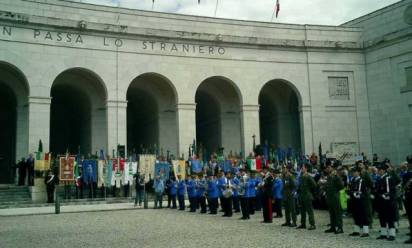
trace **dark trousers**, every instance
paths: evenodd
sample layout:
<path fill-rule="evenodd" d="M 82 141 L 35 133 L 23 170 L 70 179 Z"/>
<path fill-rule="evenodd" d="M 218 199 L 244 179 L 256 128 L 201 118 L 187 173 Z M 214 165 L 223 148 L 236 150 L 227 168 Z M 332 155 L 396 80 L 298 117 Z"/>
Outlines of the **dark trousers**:
<path fill-rule="evenodd" d="M 255 213 L 255 207 L 256 197 L 250 197 L 248 202 L 249 206 L 249 211 L 250 215 L 254 215 Z"/>
<path fill-rule="evenodd" d="M 265 223 L 271 223 L 272 221 L 273 216 L 272 213 L 272 198 L 270 197 L 262 197 L 262 202 L 263 214 L 263 218 Z"/>
<path fill-rule="evenodd" d="M 296 214 L 296 207 L 295 203 L 296 203 L 295 199 L 291 196 L 287 196 L 285 199 L 285 215 L 286 223 L 289 224 L 296 224 L 297 217 Z"/>
<path fill-rule="evenodd" d="M 48 187 L 46 188 L 47 192 L 47 202 L 49 203 L 53 203 L 54 201 L 54 187 Z"/>
<path fill-rule="evenodd" d="M 365 226 L 369 226 L 368 218 L 368 214 L 364 203 L 365 199 L 358 199 L 355 198 L 351 199 L 351 209 L 355 225 L 361 227 Z"/>
<path fill-rule="evenodd" d="M 217 214 L 218 202 L 218 198 L 208 198 L 209 206 L 210 214 Z"/>
<path fill-rule="evenodd" d="M 129 184 L 125 185 L 123 187 L 124 194 L 124 197 L 128 197 L 129 195 L 129 188 L 130 188 Z"/>
<path fill-rule="evenodd" d="M 170 208 L 170 205 L 172 209 L 176 209 L 177 208 L 176 199 L 176 195 L 168 195 L 168 205 Z M 169 196 L 170 198 L 170 204 L 169 201 Z"/>
<path fill-rule="evenodd" d="M 249 199 L 251 198 L 244 197 L 240 197 L 240 204 L 241 206 L 242 216 L 245 220 L 246 219 L 250 218 L 249 209 Z"/>
<path fill-rule="evenodd" d="M 327 204 L 328 204 L 328 208 L 330 219 L 331 228 L 334 229 L 339 228 L 341 229 L 343 224 L 342 223 L 342 211 L 339 198 L 333 198 L 335 199 L 330 199 Z"/>
<path fill-rule="evenodd" d="M 190 208 L 190 212 L 196 212 L 197 206 L 197 197 L 189 197 Z"/>
<path fill-rule="evenodd" d="M 199 212 L 202 213 L 206 213 L 207 209 L 206 211 L 206 198 L 205 196 L 202 196 L 198 197 L 198 202 L 200 206 L 201 211 Z"/>
<path fill-rule="evenodd" d="M 178 195 L 179 210 L 185 210 L 185 202 L 184 195 Z"/>
<path fill-rule="evenodd" d="M 224 204 L 225 198 L 222 196 L 219 197 L 220 206 L 222 213 L 224 210 Z"/>
<path fill-rule="evenodd" d="M 18 185 L 21 186 L 25 185 L 26 176 L 27 172 L 26 174 L 27 170 L 25 169 L 19 169 L 19 176 Z"/>
<path fill-rule="evenodd" d="M 396 204 L 395 200 L 392 199 L 388 200 L 384 200 L 383 198 L 379 198 L 378 201 L 378 212 L 380 224 L 381 228 L 386 228 L 387 225 L 388 227 L 389 228 L 395 228 L 396 210 Z"/>
<path fill-rule="evenodd" d="M 262 209 L 262 198 L 261 194 L 257 194 L 256 196 L 255 205 L 255 211 L 261 211 Z"/>
<path fill-rule="evenodd" d="M 144 199 L 143 198 L 144 194 L 143 189 L 136 189 L 135 205 L 137 205 L 138 202 L 139 206 L 141 206 L 141 204 Z"/>
<path fill-rule="evenodd" d="M 231 217 L 233 213 L 232 208 L 232 199 L 233 201 L 232 197 L 228 197 L 230 198 L 223 198 L 223 204 L 222 202 L 223 206 L 224 216 L 228 216 Z"/>
<path fill-rule="evenodd" d="M 275 199 L 273 204 L 272 205 L 272 210 L 275 214 L 276 212 L 276 217 L 283 217 L 282 210 L 282 199 Z"/>
<path fill-rule="evenodd" d="M 412 199 L 409 197 L 405 202 L 405 207 L 409 222 L 410 235 L 411 233 L 412 235 Z"/>
<path fill-rule="evenodd" d="M 239 198 L 241 197 L 237 196 L 233 196 L 233 208 L 235 211 L 236 212 L 240 212 L 240 200 Z"/>
<path fill-rule="evenodd" d="M 170 194 L 168 192 L 167 194 L 167 200 L 168 204 L 167 202 L 167 208 L 170 208 L 172 200 L 172 198 Z"/>

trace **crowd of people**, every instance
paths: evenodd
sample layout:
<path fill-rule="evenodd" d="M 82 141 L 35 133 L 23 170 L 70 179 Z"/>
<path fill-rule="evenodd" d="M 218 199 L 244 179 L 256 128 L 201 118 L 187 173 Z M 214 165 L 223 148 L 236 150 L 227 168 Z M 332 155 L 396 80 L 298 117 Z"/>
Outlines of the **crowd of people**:
<path fill-rule="evenodd" d="M 405 207 L 410 226 L 412 221 L 412 156 L 408 156 L 407 161 L 398 168 L 393 167 L 388 159 L 379 162 L 375 158 L 373 164 L 359 159 L 353 166 L 342 166 L 340 161 L 325 159 L 319 166 L 309 161 L 297 166 L 290 162 L 273 168 L 265 165 L 261 171 L 248 170 L 246 164 L 232 167 L 230 171 L 224 172 L 218 169 L 216 173 L 211 169 L 196 174 L 188 175 L 184 178 L 172 175 L 169 180 L 165 180 L 158 176 L 154 179 L 153 186 L 155 193 L 155 208 L 162 208 L 162 196 L 167 194 L 168 202 L 167 208 L 185 210 L 184 198 L 187 193 L 190 204 L 190 212 L 208 213 L 214 215 L 218 214 L 219 204 L 224 217 L 232 217 L 233 212 L 241 212 L 243 220 L 247 220 L 257 211 L 263 210 L 263 223 L 271 223 L 273 218 L 284 218 L 285 222 L 281 225 L 293 228 L 312 230 L 316 229 L 316 221 L 313 210 L 314 206 L 327 208 L 330 218 L 330 227 L 324 233 L 343 234 L 343 215 L 350 215 L 353 219 L 353 230 L 349 235 L 364 238 L 370 236 L 369 229 L 372 225 L 374 213 L 378 214 L 380 230 L 377 239 L 394 241 L 399 226 L 400 210 Z M 214 158 L 206 166 L 215 168 Z M 404 242 L 411 245 L 412 237 Z M 301 215 L 299 223 L 296 215 Z M 142 179 L 136 175 L 136 180 Z"/>

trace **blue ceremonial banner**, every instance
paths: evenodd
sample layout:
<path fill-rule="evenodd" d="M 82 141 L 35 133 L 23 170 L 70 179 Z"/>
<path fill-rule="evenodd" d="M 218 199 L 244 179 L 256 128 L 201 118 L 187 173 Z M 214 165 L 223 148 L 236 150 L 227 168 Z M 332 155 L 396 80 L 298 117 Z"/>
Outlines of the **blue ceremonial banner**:
<path fill-rule="evenodd" d="M 155 164 L 155 177 L 160 176 L 161 179 L 165 180 L 165 181 L 169 179 L 170 169 L 170 167 L 168 163 L 166 162 L 160 162 Z"/>
<path fill-rule="evenodd" d="M 82 164 L 83 172 L 83 182 L 87 184 L 90 182 L 96 183 L 97 181 L 97 161 L 95 160 L 83 160 Z"/>
<path fill-rule="evenodd" d="M 192 173 L 198 173 L 202 172 L 202 168 L 203 170 L 202 166 L 201 161 L 196 159 L 197 160 L 193 160 L 191 161 L 191 165 Z"/>

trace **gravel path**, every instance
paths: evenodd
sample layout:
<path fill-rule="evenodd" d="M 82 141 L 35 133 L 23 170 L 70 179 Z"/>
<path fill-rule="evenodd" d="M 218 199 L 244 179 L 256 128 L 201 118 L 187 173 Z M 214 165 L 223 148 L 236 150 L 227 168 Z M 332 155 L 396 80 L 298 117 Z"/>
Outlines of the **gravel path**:
<path fill-rule="evenodd" d="M 261 212 L 257 212 L 250 220 L 246 221 L 239 220 L 240 215 L 236 214 L 231 218 L 223 218 L 219 216 L 204 215 L 167 209 L 155 210 L 136 209 L 104 212 L 76 213 L 71 213 L 56 215 L 47 215 L 0 217 L 0 248 L 19 247 L 40 247 L 44 248 L 53 247 L 116 247 L 229 247 L 315 247 L 319 248 L 326 247 L 412 247 L 402 244 L 406 239 L 407 225 L 406 220 L 402 218 L 400 233 L 395 242 L 374 240 L 377 236 L 377 221 L 375 221 L 375 227 L 371 232 L 371 238 L 353 238 L 348 236 L 352 229 L 350 217 L 345 219 L 345 235 L 327 234 L 323 233 L 328 222 L 328 214 L 323 211 L 316 211 L 317 230 L 313 231 L 301 230 L 280 226 L 284 219 L 275 219 L 273 224 L 261 224 Z"/>

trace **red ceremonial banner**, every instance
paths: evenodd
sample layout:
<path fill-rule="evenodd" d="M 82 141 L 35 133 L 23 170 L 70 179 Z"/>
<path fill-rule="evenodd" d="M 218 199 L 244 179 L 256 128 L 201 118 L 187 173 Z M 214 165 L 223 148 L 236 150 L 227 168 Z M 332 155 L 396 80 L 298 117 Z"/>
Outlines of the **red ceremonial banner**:
<path fill-rule="evenodd" d="M 73 156 L 71 157 L 60 157 L 59 160 L 60 172 L 59 179 L 62 181 L 74 181 L 74 167 L 75 157 Z"/>

